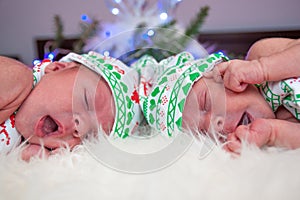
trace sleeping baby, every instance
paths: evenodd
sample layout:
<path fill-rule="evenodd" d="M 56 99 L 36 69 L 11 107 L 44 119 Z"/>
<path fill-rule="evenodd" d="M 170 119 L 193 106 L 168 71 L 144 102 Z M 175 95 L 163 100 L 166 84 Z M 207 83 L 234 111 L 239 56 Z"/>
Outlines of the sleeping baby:
<path fill-rule="evenodd" d="M 23 153 L 23 158 L 27 159 L 36 154 L 42 150 L 48 154 L 58 148 L 68 146 L 71 148 L 80 143 L 82 138 L 88 134 L 96 133 L 100 128 L 111 137 L 116 137 L 125 138 L 132 133 L 139 124 L 142 119 L 137 90 L 139 79 L 138 73 L 134 70 L 128 67 L 118 60 L 108 57 L 103 56 L 94 52 L 90 52 L 89 54 L 79 55 L 71 53 L 58 62 L 51 62 L 47 59 L 33 68 L 33 75 L 29 69 L 23 64 L 17 61 L 4 57 L 0 57 L 1 77 L 1 85 L 0 96 L 5 98 L 0 98 L 0 132 L 1 136 L 0 145 L 0 149 L 1 153 L 9 152 L 13 148 L 19 144 L 21 140 L 25 140 L 28 144 Z"/>
<path fill-rule="evenodd" d="M 247 56 L 247 60 L 229 60 L 221 54 L 214 54 L 205 59 L 194 60 L 190 54 L 184 53 L 162 61 L 158 64 L 153 65 L 153 60 L 146 57 L 139 61 L 138 66 L 145 64 L 142 74 L 142 80 L 144 74 L 152 74 L 145 79 L 149 88 L 140 87 L 143 112 L 149 124 L 154 128 L 168 136 L 182 130 L 187 130 L 197 134 L 204 133 L 224 143 L 224 147 L 228 152 L 240 153 L 241 141 L 246 141 L 259 147 L 268 146 L 275 146 L 294 149 L 300 147 L 300 77 L 300 52 L 300 41 L 296 40 L 280 38 L 272 38 L 256 42 L 250 49 Z"/>

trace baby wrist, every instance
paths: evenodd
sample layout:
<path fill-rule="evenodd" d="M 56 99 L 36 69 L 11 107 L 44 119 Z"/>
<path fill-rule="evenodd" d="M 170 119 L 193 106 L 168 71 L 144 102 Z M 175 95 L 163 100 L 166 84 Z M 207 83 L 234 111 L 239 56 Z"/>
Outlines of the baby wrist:
<path fill-rule="evenodd" d="M 259 77 L 260 83 L 267 81 L 271 80 L 270 79 L 269 69 L 267 65 L 265 63 L 263 59 L 264 58 L 260 58 L 257 60 L 252 60 L 252 62 L 255 62 L 255 65 L 254 65 L 258 71 L 258 75 Z"/>

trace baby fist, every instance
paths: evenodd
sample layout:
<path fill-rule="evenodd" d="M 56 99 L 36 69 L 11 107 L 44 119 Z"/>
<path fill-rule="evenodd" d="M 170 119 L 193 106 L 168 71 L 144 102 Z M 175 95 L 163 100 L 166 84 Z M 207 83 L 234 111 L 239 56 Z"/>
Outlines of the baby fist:
<path fill-rule="evenodd" d="M 236 153 L 240 153 L 241 147 L 241 141 L 246 141 L 247 143 L 256 145 L 257 147 L 261 147 L 268 144 L 271 138 L 272 132 L 272 128 L 267 119 L 255 119 L 251 124 L 238 126 L 234 132 L 228 135 L 227 142 L 228 142 L 225 147 L 226 150 L 230 152 Z"/>
<path fill-rule="evenodd" d="M 255 60 L 251 61 L 239 60 L 230 60 L 232 61 L 225 62 L 218 64 L 216 69 L 223 78 L 224 83 L 225 87 L 233 91 L 237 92 L 241 92 L 245 90 L 249 83 L 250 84 L 258 84 L 263 82 L 264 80 L 264 75 L 261 64 L 259 62 Z"/>

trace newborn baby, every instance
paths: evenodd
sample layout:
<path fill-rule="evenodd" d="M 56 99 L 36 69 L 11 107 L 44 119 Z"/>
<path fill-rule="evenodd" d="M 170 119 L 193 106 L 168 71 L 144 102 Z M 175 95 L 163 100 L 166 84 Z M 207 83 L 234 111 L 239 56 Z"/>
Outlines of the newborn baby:
<path fill-rule="evenodd" d="M 0 151 L 5 153 L 9 151 L 20 143 L 22 137 L 28 144 L 22 155 L 25 159 L 38 153 L 43 147 L 46 153 L 61 147 L 69 146 L 71 148 L 80 143 L 82 138 L 89 133 L 95 133 L 101 128 L 111 137 L 119 137 L 124 138 L 131 134 L 139 124 L 142 118 L 136 91 L 139 79 L 138 74 L 135 70 L 129 68 L 121 62 L 115 59 L 103 56 L 94 52 L 90 52 L 89 54 L 79 55 L 72 53 L 68 55 L 58 62 L 45 61 L 33 68 L 34 76 L 30 75 L 29 70 L 26 66 L 19 62 L 5 57 L 1 57 L 0 67 L 2 72 L 6 72 L 1 74 L 1 85 L 0 96 L 7 97 L 0 99 L 1 138 L 0 143 Z M 16 77 L 22 77 L 20 83 L 16 84 Z M 33 82 L 38 84 L 31 90 Z"/>
<path fill-rule="evenodd" d="M 300 142 L 300 102 L 300 92 L 299 85 L 300 70 L 299 66 L 300 60 L 300 40 L 295 40 L 284 38 L 272 38 L 256 42 L 250 49 L 246 60 L 233 60 L 226 62 L 227 58 L 220 53 L 211 55 L 205 59 L 194 60 L 190 54 L 183 53 L 157 63 L 148 57 L 144 57 L 137 65 L 145 65 L 141 72 L 145 80 L 141 82 L 141 97 L 143 111 L 146 118 L 151 126 L 166 135 L 171 136 L 176 132 L 185 129 L 194 133 L 204 133 L 210 135 L 214 133 L 221 133 L 213 137 L 225 143 L 223 148 L 234 153 L 239 153 L 241 146 L 241 141 L 245 140 L 260 147 L 266 146 L 276 146 L 288 148 L 300 148 Z"/>

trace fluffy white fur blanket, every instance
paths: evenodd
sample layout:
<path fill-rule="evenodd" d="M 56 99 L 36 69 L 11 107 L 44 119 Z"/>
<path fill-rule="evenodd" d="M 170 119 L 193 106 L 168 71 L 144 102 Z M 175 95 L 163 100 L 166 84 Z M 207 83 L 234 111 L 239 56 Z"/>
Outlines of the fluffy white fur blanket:
<path fill-rule="evenodd" d="M 18 150 L 6 156 L 0 156 L 0 200 L 20 199 L 24 200 L 59 199 L 69 200 L 84 199 L 126 199 L 130 200 L 161 199 L 183 200 L 198 199 L 228 199 L 232 200 L 237 199 L 265 199 L 277 199 L 300 200 L 300 150 L 283 150 L 275 149 L 261 150 L 248 146 L 244 147 L 240 157 L 234 158 L 219 148 L 214 148 L 207 156 L 203 156 L 203 151 L 197 143 L 193 142 L 180 157 L 162 168 L 146 173 L 128 173 L 113 169 L 102 162 L 86 148 L 86 144 L 79 146 L 72 152 L 62 150 L 60 154 L 54 155 L 47 159 L 33 159 L 28 163 L 20 160 Z M 145 149 L 147 145 L 139 140 L 132 138 L 121 145 L 138 149 Z M 149 140 L 147 144 L 153 147 L 160 142 Z M 98 150 L 105 151 L 100 144 L 93 144 Z M 138 164 L 133 162 L 129 158 L 128 165 L 133 166 Z"/>

